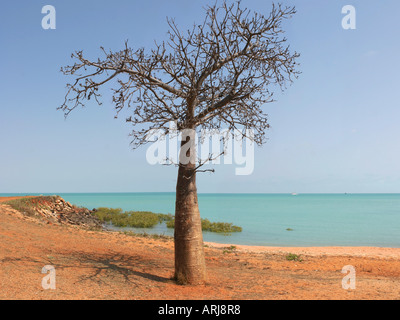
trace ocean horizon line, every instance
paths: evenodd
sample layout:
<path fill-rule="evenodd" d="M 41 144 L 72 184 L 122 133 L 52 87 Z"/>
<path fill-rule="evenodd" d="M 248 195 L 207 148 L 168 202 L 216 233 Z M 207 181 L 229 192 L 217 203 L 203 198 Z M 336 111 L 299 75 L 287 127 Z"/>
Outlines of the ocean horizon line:
<path fill-rule="evenodd" d="M 244 195 L 255 194 L 264 195 L 347 195 L 364 195 L 362 194 L 371 195 L 386 195 L 391 194 L 396 195 L 400 195 L 400 192 L 199 192 L 196 194 L 201 195 L 201 194 L 206 195 L 218 194 L 229 195 L 233 194 Z M 105 192 L 107 191 L 97 192 L 90 191 L 92 192 L 0 192 L 0 195 L 16 195 L 14 194 L 23 195 L 48 195 L 71 194 L 175 194 L 175 191 L 122 191 L 120 192 L 116 191 Z"/>

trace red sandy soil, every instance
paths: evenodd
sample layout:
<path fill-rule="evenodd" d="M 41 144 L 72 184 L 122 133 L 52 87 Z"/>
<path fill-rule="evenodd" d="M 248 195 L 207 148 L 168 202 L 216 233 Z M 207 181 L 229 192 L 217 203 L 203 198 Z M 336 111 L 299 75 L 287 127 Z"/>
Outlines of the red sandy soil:
<path fill-rule="evenodd" d="M 199 286 L 184 286 L 176 284 L 170 279 L 173 274 L 174 262 L 173 241 L 169 239 L 154 239 L 112 232 L 83 230 L 78 228 L 48 224 L 27 217 L 5 205 L 0 205 L 0 299 L 184 299 L 222 299 L 226 300 L 243 299 L 256 300 L 285 299 L 400 299 L 400 248 L 334 247 L 302 248 L 290 248 L 238 246 L 232 250 L 227 249 L 228 245 L 207 243 L 205 249 L 207 266 L 209 278 L 207 284 Z M 44 265 L 53 265 L 56 271 L 56 290 L 44 290 L 41 283 L 44 276 L 41 272 Z M 342 280 L 345 275 L 340 272 L 345 265 L 353 265 L 356 270 L 356 289 L 342 289 Z M 301 254 L 302 261 L 288 261 L 285 256 L 289 253 Z"/>
<path fill-rule="evenodd" d="M 30 196 L 15 196 L 13 197 L 0 197 L 0 203 L 12 200 L 23 198 L 26 198 Z"/>

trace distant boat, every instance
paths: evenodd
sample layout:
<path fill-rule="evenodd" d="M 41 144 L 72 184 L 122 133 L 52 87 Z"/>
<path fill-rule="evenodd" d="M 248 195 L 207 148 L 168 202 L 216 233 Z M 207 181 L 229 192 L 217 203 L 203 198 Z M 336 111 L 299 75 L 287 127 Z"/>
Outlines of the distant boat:
<path fill-rule="evenodd" d="M 295 193 L 291 193 L 291 195 L 292 195 L 294 196 L 299 194 Z"/>

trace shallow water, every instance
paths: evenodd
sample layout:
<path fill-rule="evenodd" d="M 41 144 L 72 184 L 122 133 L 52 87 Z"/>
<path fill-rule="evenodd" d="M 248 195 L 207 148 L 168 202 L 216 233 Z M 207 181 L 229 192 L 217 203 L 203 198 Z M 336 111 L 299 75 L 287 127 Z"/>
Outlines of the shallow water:
<path fill-rule="evenodd" d="M 228 236 L 204 231 L 204 240 L 213 242 L 255 245 L 286 246 L 369 246 L 400 247 L 400 194 L 300 194 L 296 195 L 286 194 L 199 194 L 199 205 L 202 218 L 207 218 L 211 221 L 230 222 L 243 228 L 242 232 L 232 234 Z M 107 207 L 120 208 L 124 210 L 145 210 L 161 213 L 174 213 L 175 193 L 91 193 L 71 194 L 58 194 L 66 200 L 76 205 L 86 207 L 90 209 L 103 206 Z M 173 231 L 162 224 L 150 229 L 137 229 L 125 228 L 126 230 L 173 235 Z M 0 194 L 0 196 L 8 196 L 20 194 Z"/>

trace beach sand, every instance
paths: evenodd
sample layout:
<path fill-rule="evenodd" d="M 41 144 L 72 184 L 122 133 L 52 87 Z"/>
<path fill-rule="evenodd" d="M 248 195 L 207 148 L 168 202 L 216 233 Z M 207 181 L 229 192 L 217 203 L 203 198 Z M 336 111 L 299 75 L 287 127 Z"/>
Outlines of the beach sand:
<path fill-rule="evenodd" d="M 179 286 L 170 279 L 173 274 L 174 262 L 173 240 L 169 239 L 155 239 L 112 232 L 83 230 L 79 228 L 47 224 L 25 216 L 7 206 L 0 204 L 0 299 L 157 299 L 247 299 L 251 300 L 322 299 L 400 299 L 400 248 L 350 247 L 266 247 L 205 243 L 206 264 L 209 278 L 207 284 L 199 286 Z M 42 289 L 42 268 L 46 265 L 54 266 L 56 273 L 56 290 Z M 347 275 L 340 272 L 345 265 L 352 265 L 356 271 L 356 289 L 342 289 L 342 278 Z M 290 261 L 285 258 L 290 253 L 300 255 L 303 261 Z"/>

